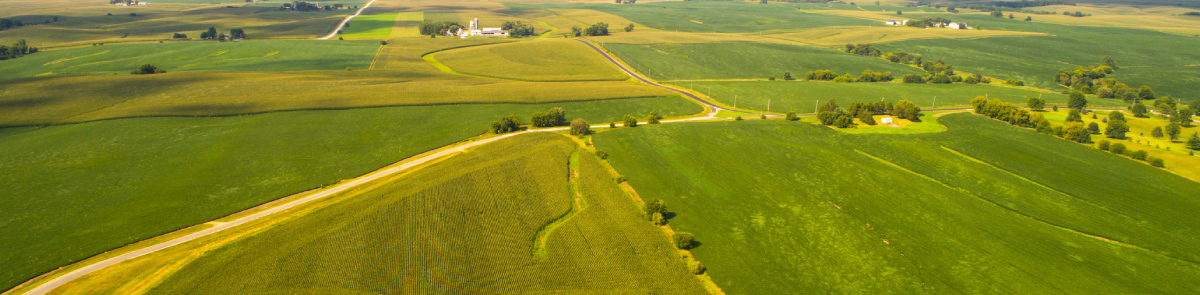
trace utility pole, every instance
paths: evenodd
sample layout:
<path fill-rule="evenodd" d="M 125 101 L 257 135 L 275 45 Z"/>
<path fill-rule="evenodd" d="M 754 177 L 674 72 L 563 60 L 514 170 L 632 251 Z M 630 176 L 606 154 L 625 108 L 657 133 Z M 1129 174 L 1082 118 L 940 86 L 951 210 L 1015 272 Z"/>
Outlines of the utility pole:
<path fill-rule="evenodd" d="M 739 96 L 735 95 L 735 100 L 734 107 L 736 110 L 737 106 L 737 97 Z"/>
<path fill-rule="evenodd" d="M 770 112 L 770 101 L 772 100 L 768 99 L 767 113 L 768 112 Z"/>
<path fill-rule="evenodd" d="M 932 104 L 931 108 L 936 106 L 936 96 L 934 96 L 933 99 L 933 106 Z"/>
<path fill-rule="evenodd" d="M 818 113 L 819 107 L 819 100 L 815 100 L 814 107 L 814 113 Z"/>

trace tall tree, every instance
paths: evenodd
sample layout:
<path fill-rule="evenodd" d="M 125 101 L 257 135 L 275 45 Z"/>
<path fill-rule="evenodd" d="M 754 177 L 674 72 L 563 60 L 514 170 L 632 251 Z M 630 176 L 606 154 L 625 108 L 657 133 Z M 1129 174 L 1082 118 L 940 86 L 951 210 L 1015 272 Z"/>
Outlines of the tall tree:
<path fill-rule="evenodd" d="M 1081 112 L 1086 108 L 1088 102 L 1085 97 L 1083 93 L 1079 92 L 1072 92 L 1069 97 L 1068 106 L 1073 109 L 1077 110 Z"/>
<path fill-rule="evenodd" d="M 1180 125 L 1174 122 L 1170 122 L 1164 129 L 1164 131 L 1171 142 L 1175 141 L 1178 139 L 1181 132 L 1181 128 Z"/>
<path fill-rule="evenodd" d="M 1119 139 L 1125 138 L 1126 134 L 1129 130 L 1127 123 L 1122 112 L 1114 111 L 1109 113 L 1107 125 L 1105 129 L 1105 134 L 1108 138 Z"/>
<path fill-rule="evenodd" d="M 1189 149 L 1196 150 L 1200 150 L 1200 133 L 1194 132 L 1193 133 L 1187 142 L 1187 146 Z"/>

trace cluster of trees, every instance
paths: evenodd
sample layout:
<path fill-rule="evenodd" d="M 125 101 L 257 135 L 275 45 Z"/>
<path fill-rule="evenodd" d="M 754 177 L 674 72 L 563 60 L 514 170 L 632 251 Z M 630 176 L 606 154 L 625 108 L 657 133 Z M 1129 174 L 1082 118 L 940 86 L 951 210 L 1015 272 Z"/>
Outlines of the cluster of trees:
<path fill-rule="evenodd" d="M 583 30 L 583 33 L 588 36 L 605 36 L 609 35 L 608 24 L 601 22 L 599 22 Z"/>
<path fill-rule="evenodd" d="M 324 7 L 320 6 L 316 3 L 310 3 L 303 1 L 294 1 L 291 3 L 284 3 L 281 8 L 282 10 L 286 10 L 306 12 L 310 12 L 324 10 L 328 11 L 331 10 L 335 10 L 341 7 L 340 5 L 336 6 L 325 5 Z"/>
<path fill-rule="evenodd" d="M 1076 3 L 1060 1 L 996 1 L 989 4 L 969 4 L 958 8 L 964 8 L 973 9 L 981 11 L 1021 11 L 1025 8 L 1034 7 L 1056 5 L 1066 5 L 1075 6 Z"/>
<path fill-rule="evenodd" d="M 189 37 L 185 34 L 181 33 L 174 33 L 172 38 L 175 39 L 186 39 Z"/>
<path fill-rule="evenodd" d="M 151 64 L 143 64 L 136 69 L 131 72 L 131 74 L 137 75 L 154 74 L 165 73 L 166 71 Z"/>
<path fill-rule="evenodd" d="M 667 220 L 665 216 L 668 213 L 667 206 L 663 200 L 659 199 L 653 199 L 646 202 L 643 208 L 644 213 L 647 219 L 656 225 L 662 226 L 666 224 Z"/>
<path fill-rule="evenodd" d="M 237 28 L 239 29 L 232 29 L 230 33 L 231 40 L 232 39 L 244 39 L 247 37 L 243 29 Z"/>
<path fill-rule="evenodd" d="M 912 54 L 904 52 L 893 52 L 885 54 L 881 57 L 895 63 L 917 65 L 922 65 L 922 56 L 919 54 Z"/>
<path fill-rule="evenodd" d="M 848 108 L 844 109 L 840 107 L 834 99 L 830 99 L 827 103 L 819 107 L 818 112 L 818 119 L 823 125 L 832 126 L 839 128 L 848 128 L 854 126 L 853 119 L 858 118 L 863 124 L 873 125 L 877 124 L 874 115 L 890 114 L 894 117 L 901 119 L 907 119 L 911 121 L 919 121 L 920 112 L 920 108 L 908 100 L 902 100 L 894 105 L 890 103 L 884 104 L 884 102 L 868 103 L 854 103 Z M 794 113 L 790 113 L 786 120 L 798 120 Z"/>
<path fill-rule="evenodd" d="M 566 119 L 566 111 L 559 107 L 555 107 L 546 112 L 538 112 L 533 114 L 531 119 L 533 127 L 549 127 L 566 126 L 568 123 Z"/>
<path fill-rule="evenodd" d="M 1101 133 L 1099 125 L 1095 123 L 1085 124 L 1082 119 L 1082 111 L 1086 106 L 1086 100 L 1081 97 L 1077 100 L 1073 98 L 1069 103 L 1071 109 L 1064 125 L 1060 126 L 1054 126 L 1039 113 L 1029 111 L 998 99 L 989 99 L 980 95 L 972 100 L 972 105 L 975 113 L 985 115 L 991 118 L 1007 122 L 1016 126 L 1034 129 L 1042 133 L 1053 135 L 1080 143 L 1092 143 L 1091 135 Z M 1107 124 L 1103 132 L 1106 137 L 1114 139 L 1124 139 L 1129 131 L 1127 122 L 1122 112 L 1111 112 L 1105 120 Z M 1029 106 L 1033 111 L 1041 110 L 1046 102 L 1038 98 L 1030 98 Z"/>
<path fill-rule="evenodd" d="M 419 30 L 421 35 L 429 35 L 434 36 L 444 34 L 450 31 L 456 31 L 464 27 L 459 24 L 460 23 L 447 21 L 445 22 L 436 22 L 424 21 L 419 26 Z"/>
<path fill-rule="evenodd" d="M 14 28 L 21 27 L 25 25 L 22 21 L 18 20 L 14 20 L 6 18 L 0 18 L 0 31 L 2 31 Z"/>
<path fill-rule="evenodd" d="M 861 55 L 875 57 L 881 56 L 881 51 L 875 48 L 873 44 L 846 44 L 843 52 Z"/>
<path fill-rule="evenodd" d="M 1193 117 L 1200 108 L 1200 101 L 1193 101 L 1189 106 L 1178 106 L 1174 100 L 1166 96 L 1155 101 L 1155 106 L 1158 112 L 1167 123 L 1165 127 L 1156 127 L 1152 132 L 1152 136 L 1156 138 L 1168 137 L 1170 141 L 1177 141 L 1181 132 L 1181 127 L 1189 127 L 1193 126 Z M 1147 109 L 1143 103 L 1137 103 L 1131 109 L 1136 116 L 1143 117 L 1147 116 Z"/>
<path fill-rule="evenodd" d="M 1194 12 L 1187 12 L 1183 13 L 1183 15 L 1190 16 L 1200 16 L 1200 12 L 1196 12 L 1192 11 Z"/>
<path fill-rule="evenodd" d="M 928 17 L 928 16 L 918 20 L 910 20 L 905 24 L 906 26 L 922 28 L 935 26 L 937 24 L 942 24 L 944 25 L 953 22 L 950 18 L 936 17 Z"/>
<path fill-rule="evenodd" d="M 625 30 L 623 31 L 627 32 L 631 32 L 635 29 L 635 25 L 632 23 L 631 23 L 623 29 Z"/>
<path fill-rule="evenodd" d="M 1115 62 L 1107 56 L 1103 58 L 1104 65 L 1096 66 L 1081 67 L 1068 71 L 1061 71 L 1054 76 L 1056 83 L 1086 94 L 1094 94 L 1101 98 L 1120 98 L 1132 102 L 1156 99 L 1153 90 L 1149 87 L 1144 85 L 1138 89 L 1134 89 L 1113 79 L 1105 77 L 1115 71 Z"/>
<path fill-rule="evenodd" d="M 811 71 L 807 73 L 805 79 L 812 81 L 854 82 L 888 82 L 894 79 L 891 72 L 877 72 L 870 70 L 865 70 L 857 79 L 852 77 L 848 73 L 840 76 L 836 73 L 830 70 L 819 70 L 815 71 Z M 790 72 L 784 74 L 785 80 L 792 80 Z"/>
<path fill-rule="evenodd" d="M 1145 161 L 1155 167 L 1165 167 L 1165 162 L 1160 158 L 1154 157 L 1150 157 L 1145 150 L 1134 151 L 1129 149 L 1122 143 L 1111 143 L 1106 140 L 1100 140 L 1096 145 L 1098 149 L 1110 152 L 1114 154 L 1126 156 L 1136 160 Z"/>
<path fill-rule="evenodd" d="M 521 130 L 520 126 L 521 124 L 518 118 L 514 115 L 510 115 L 510 116 L 502 118 L 501 120 L 492 122 L 490 127 L 489 132 L 495 134 L 502 134 Z"/>
<path fill-rule="evenodd" d="M 225 37 L 230 37 L 230 39 L 240 39 L 245 38 L 246 35 L 242 29 L 232 29 L 230 35 L 226 35 L 218 33 L 216 27 L 210 27 L 207 31 L 201 32 L 200 37 L 202 39 L 216 39 L 221 41 L 225 41 Z M 180 34 L 176 36 L 181 35 L 186 39 L 186 35 Z M 241 36 L 239 38 L 233 36 Z"/>
<path fill-rule="evenodd" d="M 510 21 L 502 23 L 501 29 L 508 31 L 509 36 L 514 38 L 519 37 L 525 37 L 537 35 L 536 34 L 533 26 L 529 24 L 523 24 L 521 21 L 513 22 Z"/>
<path fill-rule="evenodd" d="M 14 59 L 21 57 L 25 55 L 34 53 L 38 52 L 38 48 L 27 45 L 25 39 L 20 39 L 15 43 L 10 46 L 0 45 L 0 60 Z"/>
<path fill-rule="evenodd" d="M 576 136 L 582 136 L 591 134 L 590 125 L 585 121 L 581 118 L 577 118 L 572 120 L 570 124 L 570 134 Z M 602 153 L 602 150 L 597 152 Z"/>
<path fill-rule="evenodd" d="M 1092 16 L 1092 14 L 1085 14 L 1079 11 L 1073 13 L 1065 11 L 1062 14 L 1067 16 L 1080 17 Z"/>

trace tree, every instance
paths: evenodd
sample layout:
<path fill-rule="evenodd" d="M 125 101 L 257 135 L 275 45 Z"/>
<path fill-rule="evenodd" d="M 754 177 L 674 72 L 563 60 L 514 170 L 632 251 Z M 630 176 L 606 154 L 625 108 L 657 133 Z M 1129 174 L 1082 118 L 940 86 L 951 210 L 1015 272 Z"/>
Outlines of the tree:
<path fill-rule="evenodd" d="M 896 15 L 903 15 L 902 11 L 898 10 L 896 11 Z"/>
<path fill-rule="evenodd" d="M 853 118 L 845 114 L 843 114 L 840 116 L 835 120 L 833 125 L 838 128 L 849 128 L 855 125 L 853 123 Z"/>
<path fill-rule="evenodd" d="M 574 26 L 573 28 L 572 26 L 572 33 L 573 37 L 578 37 L 582 36 L 583 32 L 583 30 L 582 28 L 578 26 Z"/>
<path fill-rule="evenodd" d="M 1083 93 L 1079 92 L 1072 92 L 1069 97 L 1068 106 L 1073 109 L 1077 110 L 1081 112 L 1085 109 L 1088 103 Z"/>
<path fill-rule="evenodd" d="M 1200 150 L 1200 133 L 1196 132 L 1193 132 L 1193 133 L 1190 137 L 1187 142 L 1187 148 L 1194 150 Z"/>
<path fill-rule="evenodd" d="M 136 75 L 151 74 L 155 74 L 166 73 L 166 71 L 151 64 L 143 64 L 136 69 L 130 73 Z"/>
<path fill-rule="evenodd" d="M 1191 127 L 1193 122 L 1192 118 L 1195 114 L 1195 110 L 1188 106 L 1182 106 L 1177 113 L 1178 120 L 1183 127 Z"/>
<path fill-rule="evenodd" d="M 1108 150 L 1110 146 L 1110 142 L 1107 140 L 1100 140 L 1096 145 L 1098 149 L 1105 151 L 1107 151 Z"/>
<path fill-rule="evenodd" d="M 1155 157 L 1151 157 L 1147 160 L 1152 166 L 1160 168 L 1164 168 L 1165 167 L 1165 163 L 1163 159 Z"/>
<path fill-rule="evenodd" d="M 903 76 L 902 81 L 905 83 L 925 83 L 924 79 L 919 75 L 915 74 L 907 74 Z"/>
<path fill-rule="evenodd" d="M 570 135 L 580 136 L 587 135 L 591 133 L 589 124 L 581 118 L 577 118 L 571 121 L 570 128 Z"/>
<path fill-rule="evenodd" d="M 492 122 L 489 132 L 495 134 L 500 134 L 518 131 L 520 130 L 520 122 L 518 118 L 514 115 L 510 115 L 510 116 L 503 118 L 499 121 Z"/>
<path fill-rule="evenodd" d="M 1040 111 L 1044 109 L 1045 104 L 1045 100 L 1040 98 L 1034 97 L 1032 97 L 1028 99 L 1027 105 L 1031 110 Z"/>
<path fill-rule="evenodd" d="M 1121 139 L 1125 138 L 1125 134 L 1129 131 L 1129 129 L 1124 117 L 1123 113 L 1115 111 L 1110 113 L 1107 119 L 1107 125 L 1105 129 L 1105 134 L 1108 138 Z"/>
<path fill-rule="evenodd" d="M 1065 122 L 1083 122 L 1080 111 L 1079 111 L 1075 109 L 1070 109 L 1068 114 L 1065 120 Z"/>
<path fill-rule="evenodd" d="M 188 38 L 186 34 L 180 33 L 174 33 L 172 38 L 175 39 L 186 39 Z"/>
<path fill-rule="evenodd" d="M 1003 17 L 1003 13 L 1002 12 L 997 10 L 998 11 L 993 11 L 991 12 L 991 16 L 999 18 L 999 17 Z"/>
<path fill-rule="evenodd" d="M 588 36 L 605 36 L 609 35 L 608 24 L 601 22 L 599 22 L 585 29 L 584 33 Z"/>
<path fill-rule="evenodd" d="M 920 108 L 910 101 L 911 100 L 900 100 L 895 106 L 893 110 L 892 115 L 896 117 L 901 119 L 905 119 L 916 122 L 916 121 L 920 121 Z"/>
<path fill-rule="evenodd" d="M 624 28 L 625 32 L 631 32 L 635 29 L 635 25 L 632 23 L 631 23 L 626 27 Z"/>
<path fill-rule="evenodd" d="M 784 80 L 789 81 L 795 80 L 794 79 L 794 77 L 789 73 L 791 72 L 785 72 L 783 76 Z"/>
<path fill-rule="evenodd" d="M 1181 132 L 1181 128 L 1180 125 L 1174 122 L 1170 122 L 1164 129 L 1165 134 L 1169 139 L 1172 143 L 1178 139 Z"/>
<path fill-rule="evenodd" d="M 1068 122 L 1063 125 L 1063 137 L 1070 140 L 1081 143 L 1091 143 L 1090 134 L 1082 122 Z"/>
<path fill-rule="evenodd" d="M 532 125 L 535 127 L 548 127 L 563 126 L 568 124 L 565 111 L 561 107 L 557 107 L 545 112 L 540 112 L 532 114 Z"/>
<path fill-rule="evenodd" d="M 653 111 L 652 111 L 648 114 L 647 121 L 648 124 L 660 124 L 660 121 L 663 117 L 659 114 L 657 110 Z"/>
<path fill-rule="evenodd" d="M 872 112 L 868 110 L 864 110 L 860 111 L 857 117 L 863 123 L 869 125 L 876 125 L 877 123 L 873 116 Z"/>
<path fill-rule="evenodd" d="M 932 76 L 929 81 L 930 83 L 941 84 L 947 84 L 952 83 L 951 78 L 947 75 L 943 73 L 939 73 Z"/>
<path fill-rule="evenodd" d="M 1144 100 L 1153 100 L 1155 99 L 1155 95 L 1154 91 L 1148 86 L 1144 85 L 1139 88 L 1138 95 L 1139 99 Z"/>
<path fill-rule="evenodd" d="M 685 232 L 675 232 L 672 239 L 673 239 L 674 244 L 677 248 L 686 250 L 692 248 L 694 243 L 694 237 L 691 233 Z"/>
<path fill-rule="evenodd" d="M 637 120 L 636 118 L 632 116 L 626 115 L 624 118 L 624 126 L 627 127 L 636 127 L 637 125 Z"/>
<path fill-rule="evenodd" d="M 1147 107 L 1143 104 L 1139 102 L 1137 103 L 1136 103 L 1131 107 L 1131 111 L 1135 117 L 1143 118 L 1147 117 L 1148 112 Z"/>
<path fill-rule="evenodd" d="M 1118 68 L 1116 63 L 1114 59 L 1113 59 L 1109 56 L 1105 56 L 1103 57 L 1102 58 L 1102 64 L 1109 66 L 1109 67 L 1114 69 Z"/>
<path fill-rule="evenodd" d="M 666 205 L 664 200 L 658 199 L 653 199 L 648 201 L 647 201 L 643 208 L 645 215 L 649 216 L 655 213 L 663 214 L 664 215 L 668 213 L 667 205 Z"/>
<path fill-rule="evenodd" d="M 207 31 L 207 39 L 215 39 L 219 38 L 217 31 L 215 27 L 209 27 Z"/>
<path fill-rule="evenodd" d="M 1110 88 L 1106 87 L 1102 87 L 1097 90 L 1095 90 L 1095 94 L 1096 94 L 1098 98 L 1113 98 L 1115 94 L 1113 90 Z"/>
<path fill-rule="evenodd" d="M 1088 123 L 1087 128 L 1088 132 L 1091 134 L 1100 134 L 1100 130 L 1098 124 L 1094 122 L 1090 122 L 1092 123 Z"/>
<path fill-rule="evenodd" d="M 1031 16 L 1026 16 L 1028 17 L 1024 20 L 1026 21 L 1029 22 L 1027 21 L 1032 21 L 1032 20 Z"/>
<path fill-rule="evenodd" d="M 1126 150 L 1126 146 L 1124 144 L 1120 143 L 1114 143 L 1109 147 L 1108 152 L 1115 154 L 1122 155 L 1124 154 Z"/>
<path fill-rule="evenodd" d="M 233 39 L 244 39 L 247 37 L 243 29 L 237 28 L 239 29 L 232 29 L 230 33 L 230 38 Z"/>
<path fill-rule="evenodd" d="M 1164 135 L 1162 127 L 1157 126 L 1152 130 L 1151 135 L 1154 138 L 1160 138 L 1164 137 Z"/>
<path fill-rule="evenodd" d="M 1146 161 L 1148 157 L 1148 153 L 1144 150 L 1137 150 L 1139 151 L 1134 151 L 1130 153 L 1129 152 L 1129 157 L 1133 159 L 1142 161 Z"/>
<path fill-rule="evenodd" d="M 785 118 L 786 121 L 797 121 L 800 119 L 795 112 L 791 111 L 790 111 L 786 113 Z"/>

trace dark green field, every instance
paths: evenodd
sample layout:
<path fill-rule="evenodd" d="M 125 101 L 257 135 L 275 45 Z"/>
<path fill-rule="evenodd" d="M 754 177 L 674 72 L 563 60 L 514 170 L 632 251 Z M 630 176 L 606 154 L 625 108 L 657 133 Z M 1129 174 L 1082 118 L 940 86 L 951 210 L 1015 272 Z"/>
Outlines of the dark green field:
<path fill-rule="evenodd" d="M 699 1 L 697 2 L 663 2 L 632 5 L 590 4 L 578 5 L 568 5 L 554 4 L 540 5 L 506 4 L 510 8 L 518 10 L 557 8 L 592 9 L 620 16 L 642 25 L 666 31 L 698 32 L 741 33 L 780 30 L 789 30 L 829 26 L 869 25 L 876 22 L 862 19 L 802 12 L 791 6 L 753 4 L 745 2 L 719 1 Z M 626 24 L 613 24 L 622 26 Z"/>
<path fill-rule="evenodd" d="M 843 106 L 848 106 L 853 102 L 871 102 L 885 101 L 895 103 L 903 99 L 911 100 L 921 108 L 970 105 L 970 100 L 978 96 L 985 96 L 1019 104 L 1025 104 L 1030 97 L 1041 97 L 1051 104 L 1067 105 L 1067 95 L 1015 88 L 984 85 L 956 84 L 855 83 L 812 82 L 806 81 L 701 81 L 690 83 L 686 81 L 671 83 L 684 88 L 691 87 L 698 92 L 709 95 L 718 101 L 731 106 L 735 104 L 738 108 L 754 110 L 767 110 L 769 100 L 771 111 L 778 112 L 793 111 L 803 113 L 814 113 L 818 103 L 823 104 L 830 99 L 835 99 Z M 1119 107 L 1128 106 L 1123 101 L 1110 99 L 1089 98 L 1089 107 Z"/>
<path fill-rule="evenodd" d="M 706 294 L 698 281 L 690 275 L 664 235 L 642 218 L 637 204 L 618 187 L 596 157 L 560 134 L 536 133 L 506 139 L 419 170 L 354 197 L 212 251 L 183 268 L 151 290 L 149 294 L 209 294 L 286 293 L 293 294 L 364 293 L 391 294 Z M 538 233 L 548 231 L 544 245 L 538 241 Z"/>
<path fill-rule="evenodd" d="M 1055 90 L 1066 89 L 1055 85 L 1053 77 L 1060 70 L 1070 70 L 1080 66 L 1101 65 L 1101 56 L 1111 56 L 1118 64 L 1119 68 L 1111 77 L 1132 87 L 1149 85 L 1160 95 L 1171 95 L 1188 99 L 1200 98 L 1200 92 L 1194 85 L 1200 82 L 1200 51 L 1200 38 L 1175 35 L 1145 30 L 1105 27 L 1068 26 L 997 18 L 978 15 L 956 15 L 954 18 L 985 29 L 1042 32 L 1053 36 L 1011 37 L 999 37 L 969 40 L 936 39 L 904 41 L 880 44 L 882 51 L 905 51 L 923 54 L 926 61 L 941 58 L 958 69 L 1006 79 L 1012 78 L 1024 81 L 1028 85 Z"/>
<path fill-rule="evenodd" d="M 168 71 L 214 70 L 229 71 L 290 71 L 313 70 L 342 70 L 346 68 L 365 69 L 369 67 L 380 45 L 378 41 L 337 41 L 288 40 L 284 41 L 203 42 L 158 43 L 92 46 L 42 52 L 17 59 L 0 62 L 0 79 L 58 74 L 126 74 L 143 64 L 152 64 Z"/>
<path fill-rule="evenodd" d="M 1200 228 L 1200 201 L 1194 197 L 1199 184 L 1130 159 L 974 115 L 958 114 L 939 118 L 950 130 L 941 133 L 914 135 L 849 135 L 804 122 L 754 121 L 660 125 L 602 132 L 594 138 L 597 148 L 607 151 L 611 162 L 645 198 L 663 198 L 676 216 L 669 221 L 673 228 L 694 233 L 702 245 L 694 250 L 717 284 L 728 294 L 848 293 L 1047 294 L 1119 294 L 1142 293 L 1183 294 L 1200 292 L 1200 238 L 1193 233 Z"/>
<path fill-rule="evenodd" d="M 724 79 L 766 79 L 771 75 L 782 81 L 785 72 L 790 72 L 796 79 L 803 79 L 807 71 L 832 70 L 840 74 L 849 74 L 856 79 L 865 69 L 880 72 L 892 72 L 894 78 L 898 79 L 908 73 L 923 73 L 920 69 L 911 66 L 892 63 L 882 59 L 849 54 L 830 49 L 804 46 L 743 42 L 723 42 L 719 43 L 639 45 L 608 43 L 605 47 L 631 66 L 657 80 Z"/>
<path fill-rule="evenodd" d="M 530 114 L 557 106 L 565 107 L 570 118 L 581 117 L 593 122 L 615 121 L 627 114 L 643 117 L 655 108 L 669 116 L 700 113 L 700 106 L 679 97 L 542 104 L 478 104 L 414 107 L 373 108 L 338 111 L 302 111 L 219 118 L 149 118 L 114 120 L 40 128 L 0 128 L 0 170 L 19 171 L 0 181 L 12 197 L 0 198 L 0 223 L 5 225 L 0 232 L 0 265 L 6 266 L 0 277 L 1 290 L 52 269 L 118 247 L 176 229 L 202 223 L 285 196 L 358 176 L 405 158 L 487 132 L 489 122 L 514 113 L 528 123 Z"/>

